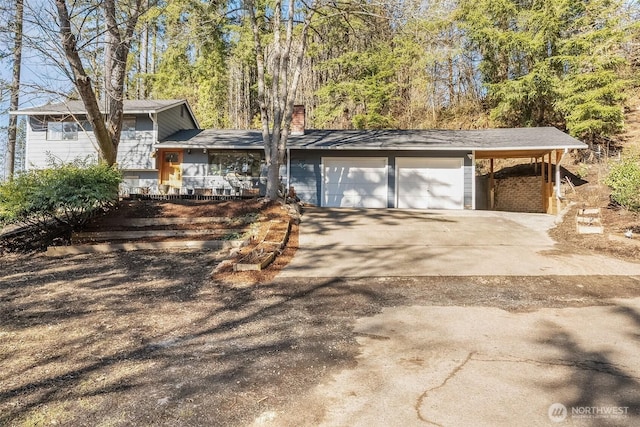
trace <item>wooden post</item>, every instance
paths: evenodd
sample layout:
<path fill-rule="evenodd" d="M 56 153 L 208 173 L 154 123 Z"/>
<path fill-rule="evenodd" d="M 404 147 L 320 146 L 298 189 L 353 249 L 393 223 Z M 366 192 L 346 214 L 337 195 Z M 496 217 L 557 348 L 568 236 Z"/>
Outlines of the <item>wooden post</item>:
<path fill-rule="evenodd" d="M 545 195 L 546 189 L 545 174 L 544 159 L 544 155 L 542 155 L 541 160 L 541 168 L 540 166 L 541 174 L 541 190 L 542 206 L 544 211 L 546 212 L 546 199 Z"/>
<path fill-rule="evenodd" d="M 547 213 L 552 213 L 553 206 L 552 204 L 553 188 L 553 184 L 552 161 L 552 153 L 550 150 L 549 155 L 548 165 L 547 182 Z"/>
<path fill-rule="evenodd" d="M 561 203 L 561 176 L 560 163 L 562 158 L 562 154 L 560 150 L 556 150 L 556 162 L 555 185 L 555 189 L 556 209 L 556 213 L 561 211 L 562 208 Z"/>
<path fill-rule="evenodd" d="M 490 195 L 490 204 L 489 209 L 493 211 L 495 204 L 495 191 L 494 170 L 494 158 L 490 158 L 490 187 L 489 191 Z"/>

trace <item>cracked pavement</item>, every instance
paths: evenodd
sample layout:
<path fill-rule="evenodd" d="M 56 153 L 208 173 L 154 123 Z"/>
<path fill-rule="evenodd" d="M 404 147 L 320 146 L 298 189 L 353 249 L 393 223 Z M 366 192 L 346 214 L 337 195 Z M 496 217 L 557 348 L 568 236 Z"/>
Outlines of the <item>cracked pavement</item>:
<path fill-rule="evenodd" d="M 558 425 L 581 426 L 625 426 L 640 425 L 640 298 L 610 300 L 609 306 L 560 308 L 545 308 L 532 312 L 508 312 L 495 307 L 429 306 L 391 307 L 372 317 L 359 318 L 355 330 L 360 349 L 356 367 L 342 371 L 294 404 L 305 411 L 286 411 L 258 419 L 254 425 L 387 426 L 549 426 Z M 566 414 L 551 413 L 550 406 L 559 403 L 565 406 Z"/>
<path fill-rule="evenodd" d="M 278 276 L 293 283 L 322 278 L 358 278 L 364 282 L 386 281 L 388 288 L 403 294 L 402 280 L 423 280 L 423 286 L 398 305 L 387 304 L 378 315 L 357 318 L 353 332 L 358 345 L 355 366 L 339 371 L 293 402 L 290 408 L 265 411 L 254 421 L 255 426 L 487 426 L 640 426 L 640 281 L 640 263 L 622 261 L 605 255 L 564 250 L 547 234 L 556 218 L 546 215 L 493 212 L 418 212 L 399 210 L 307 209 L 300 228 L 300 247 L 292 262 Z M 455 286 L 465 277 L 475 277 L 475 285 Z M 528 312 L 507 311 L 524 309 Z"/>

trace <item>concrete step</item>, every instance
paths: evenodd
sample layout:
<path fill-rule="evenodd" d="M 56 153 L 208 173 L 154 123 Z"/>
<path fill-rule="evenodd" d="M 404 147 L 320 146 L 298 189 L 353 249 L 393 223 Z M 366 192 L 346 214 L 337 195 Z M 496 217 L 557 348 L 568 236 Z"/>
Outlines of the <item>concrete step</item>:
<path fill-rule="evenodd" d="M 576 217 L 576 229 L 579 234 L 603 234 L 604 228 L 601 221 L 599 208 L 585 208 L 583 209 L 578 209 Z"/>

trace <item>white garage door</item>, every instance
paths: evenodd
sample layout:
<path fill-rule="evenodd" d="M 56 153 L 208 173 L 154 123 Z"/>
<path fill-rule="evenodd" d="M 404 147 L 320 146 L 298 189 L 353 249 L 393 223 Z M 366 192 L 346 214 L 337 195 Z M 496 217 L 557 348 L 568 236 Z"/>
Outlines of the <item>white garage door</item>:
<path fill-rule="evenodd" d="M 396 158 L 397 180 L 396 184 L 397 208 L 431 209 L 464 209 L 464 171 L 462 158 Z"/>
<path fill-rule="evenodd" d="M 323 160 L 323 206 L 330 207 L 354 207 L 387 208 L 387 158 L 325 158 Z"/>

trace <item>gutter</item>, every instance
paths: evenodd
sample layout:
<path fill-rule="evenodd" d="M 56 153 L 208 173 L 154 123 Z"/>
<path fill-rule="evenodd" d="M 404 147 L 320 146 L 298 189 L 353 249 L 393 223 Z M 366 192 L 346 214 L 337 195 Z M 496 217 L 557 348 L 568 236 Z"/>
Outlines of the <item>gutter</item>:
<path fill-rule="evenodd" d="M 562 155 L 558 161 L 557 160 L 556 169 L 556 174 L 555 178 L 556 184 L 556 197 L 559 202 L 562 197 L 560 182 L 561 181 L 560 176 L 560 166 L 563 160 L 568 153 L 568 149 L 566 148 L 565 148 Z"/>
<path fill-rule="evenodd" d="M 157 114 L 153 112 L 148 112 L 148 115 L 153 124 L 154 138 L 154 142 L 153 146 L 154 150 L 152 152 L 150 157 L 155 158 L 158 151 L 158 148 L 154 146 L 159 143 L 158 138 L 158 131 Z M 156 161 L 156 168 L 158 167 L 158 163 Z"/>

